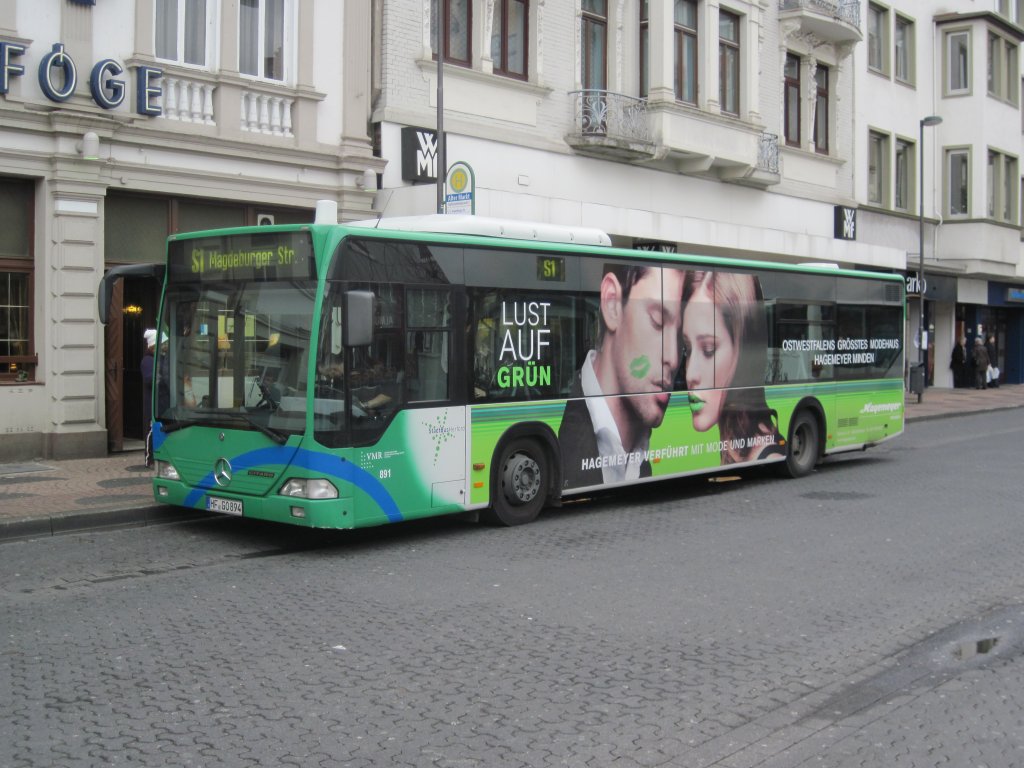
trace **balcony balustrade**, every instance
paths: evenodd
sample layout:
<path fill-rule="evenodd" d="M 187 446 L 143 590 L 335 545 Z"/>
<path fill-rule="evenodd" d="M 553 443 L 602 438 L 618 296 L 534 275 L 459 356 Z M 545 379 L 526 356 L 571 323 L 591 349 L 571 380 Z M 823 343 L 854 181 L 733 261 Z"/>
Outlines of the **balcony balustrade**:
<path fill-rule="evenodd" d="M 294 99 L 269 93 L 248 89 L 241 93 L 241 127 L 243 131 L 255 132 L 277 136 L 292 137 Z"/>
<path fill-rule="evenodd" d="M 833 43 L 847 43 L 859 41 L 863 38 L 860 30 L 861 10 L 861 0 L 779 0 L 780 21 L 796 20 L 799 24 L 801 31 L 812 34 L 823 41 Z"/>
<path fill-rule="evenodd" d="M 323 95 L 292 92 L 276 84 L 263 84 L 235 77 L 168 67 L 160 80 L 161 94 L 158 100 L 162 110 L 161 118 L 199 126 L 216 126 L 218 135 L 231 136 L 240 131 L 290 139 L 294 139 L 295 113 L 304 99 L 308 102 L 319 101 Z M 239 122 L 235 123 L 230 118 L 231 113 L 237 114 Z"/>
<path fill-rule="evenodd" d="M 758 171 L 762 171 L 770 174 L 779 174 L 779 135 L 766 132 L 762 132 L 759 141 L 758 158 L 756 167 Z"/>
<path fill-rule="evenodd" d="M 216 85 L 175 75 L 168 74 L 162 78 L 162 105 L 163 117 L 173 120 L 210 125 L 215 125 L 214 96 Z"/>
<path fill-rule="evenodd" d="M 626 95 L 603 90 L 589 89 L 569 92 L 573 113 L 572 132 L 566 137 L 569 144 L 582 153 L 622 160 L 637 160 L 652 157 L 655 152 L 646 100 Z"/>

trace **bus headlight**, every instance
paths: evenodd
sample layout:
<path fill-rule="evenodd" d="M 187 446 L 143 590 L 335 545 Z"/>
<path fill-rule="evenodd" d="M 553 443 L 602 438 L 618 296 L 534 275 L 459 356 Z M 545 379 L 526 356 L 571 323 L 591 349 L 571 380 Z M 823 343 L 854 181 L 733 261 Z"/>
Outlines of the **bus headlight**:
<path fill-rule="evenodd" d="M 156 474 L 158 478 L 163 479 L 176 481 L 180 481 L 180 475 L 171 463 L 162 461 L 156 461 Z"/>
<path fill-rule="evenodd" d="M 302 478 L 294 478 L 288 480 L 282 487 L 279 493 L 283 496 L 308 499 L 334 499 L 339 498 L 339 493 L 336 487 L 329 481 L 323 478 L 306 479 Z"/>

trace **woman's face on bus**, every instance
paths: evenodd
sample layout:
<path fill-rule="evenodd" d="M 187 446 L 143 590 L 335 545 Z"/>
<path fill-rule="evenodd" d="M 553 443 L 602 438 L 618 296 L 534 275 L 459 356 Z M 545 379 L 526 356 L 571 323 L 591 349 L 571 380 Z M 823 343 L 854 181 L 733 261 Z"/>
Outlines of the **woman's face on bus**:
<path fill-rule="evenodd" d="M 738 361 L 737 349 L 723 321 L 722 313 L 716 308 L 708 286 L 709 275 L 699 286 L 686 305 L 683 316 L 683 344 L 687 355 L 685 372 L 694 427 L 701 432 L 707 431 L 718 422 L 727 391 L 735 373 Z"/>

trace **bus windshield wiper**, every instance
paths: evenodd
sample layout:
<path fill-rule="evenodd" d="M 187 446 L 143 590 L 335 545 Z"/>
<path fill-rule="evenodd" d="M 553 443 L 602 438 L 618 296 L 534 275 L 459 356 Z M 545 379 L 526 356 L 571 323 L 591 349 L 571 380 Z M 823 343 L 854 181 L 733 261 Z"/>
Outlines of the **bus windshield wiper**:
<path fill-rule="evenodd" d="M 232 410 L 215 410 L 207 412 L 220 416 L 226 416 L 242 420 L 279 444 L 283 445 L 288 439 L 288 435 L 260 423 L 255 419 L 246 413 Z"/>
<path fill-rule="evenodd" d="M 164 434 L 171 432 L 176 432 L 180 429 L 184 429 L 186 427 L 194 427 L 200 422 L 190 421 L 183 421 L 179 419 L 167 424 L 161 422 L 160 428 Z"/>
<path fill-rule="evenodd" d="M 207 415 L 215 418 L 208 419 L 198 419 L 178 420 L 162 428 L 165 433 L 172 432 L 184 428 L 198 425 L 215 426 L 216 417 L 225 416 L 242 420 L 279 444 L 283 445 L 288 439 L 288 435 L 260 423 L 246 413 L 223 409 L 204 409 L 194 413 L 198 414 Z"/>
<path fill-rule="evenodd" d="M 260 423 L 246 413 L 235 412 L 230 414 L 242 419 L 265 435 L 273 440 L 280 445 L 285 444 L 288 439 L 288 435 Z"/>

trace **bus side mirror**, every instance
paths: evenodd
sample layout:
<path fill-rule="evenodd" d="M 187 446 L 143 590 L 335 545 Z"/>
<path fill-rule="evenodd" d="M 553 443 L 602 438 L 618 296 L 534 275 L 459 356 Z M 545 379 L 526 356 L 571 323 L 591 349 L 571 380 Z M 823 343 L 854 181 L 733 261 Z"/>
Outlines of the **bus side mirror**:
<path fill-rule="evenodd" d="M 343 326 L 343 344 L 348 347 L 365 346 L 371 344 L 373 333 L 374 303 L 374 293 L 367 291 L 347 291 L 346 296 L 346 317 Z"/>
<path fill-rule="evenodd" d="M 108 270 L 101 280 L 98 289 L 98 311 L 101 324 L 106 325 L 109 319 L 111 303 L 116 282 L 123 277 L 129 276 L 138 277 L 149 277 L 163 284 L 165 272 L 165 265 L 160 263 L 148 263 L 117 266 Z"/>

